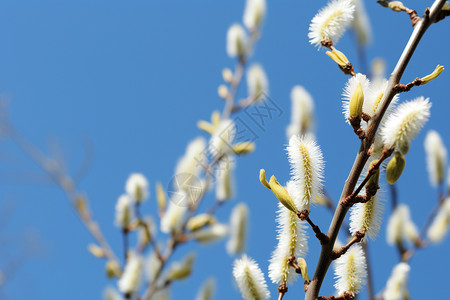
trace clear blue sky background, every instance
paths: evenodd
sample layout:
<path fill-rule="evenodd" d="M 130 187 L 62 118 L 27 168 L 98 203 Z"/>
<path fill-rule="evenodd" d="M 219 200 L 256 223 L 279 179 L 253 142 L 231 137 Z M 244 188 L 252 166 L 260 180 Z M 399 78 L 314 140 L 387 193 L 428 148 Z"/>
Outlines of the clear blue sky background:
<path fill-rule="evenodd" d="M 166 185 L 172 177 L 176 161 L 184 153 L 186 144 L 200 133 L 196 127 L 197 120 L 208 119 L 212 111 L 224 107 L 216 92 L 221 80 L 221 69 L 235 65 L 225 54 L 225 33 L 232 22 L 241 22 L 244 1 L 19 1 L 0 2 L 0 90 L 9 99 L 10 119 L 30 141 L 49 153 L 48 146 L 56 141 L 61 145 L 70 169 L 74 170 L 81 161 L 85 137 L 92 141 L 95 151 L 92 167 L 79 186 L 88 194 L 95 217 L 118 253 L 121 249 L 121 235 L 113 225 L 115 200 L 124 190 L 125 180 L 131 172 L 143 172 L 153 185 L 158 179 Z M 307 31 L 311 19 L 325 1 L 273 1 L 268 4 L 268 12 L 261 39 L 251 60 L 262 64 L 269 76 L 271 97 L 283 111 L 283 115 L 270 121 L 264 131 L 260 131 L 255 154 L 239 159 L 236 175 L 238 195 L 218 213 L 219 219 L 225 222 L 232 207 L 242 200 L 250 206 L 251 222 L 247 253 L 258 261 L 266 274 L 270 255 L 275 245 L 275 222 L 276 200 L 258 181 L 258 170 L 264 168 L 283 182 L 288 179 L 289 169 L 285 153 L 285 129 L 290 117 L 290 90 L 296 83 L 305 86 L 314 97 L 316 105 L 317 135 L 326 159 L 325 184 L 334 200 L 338 198 L 358 147 L 358 141 L 342 117 L 340 94 L 347 79 L 323 52 L 308 44 Z M 23 234 L 31 229 L 39 233 L 40 252 L 22 263 L 12 279 L 1 291 L 1 299 L 62 299 L 67 300 L 100 299 L 103 288 L 110 283 L 104 276 L 104 261 L 92 257 L 85 248 L 93 240 L 78 220 L 63 193 L 39 175 L 39 169 L 5 138 L 0 145 L 0 199 L 4 213 L 0 236 L 0 264 L 4 264 L 19 252 Z M 420 226 L 436 202 L 436 191 L 430 187 L 426 171 L 423 144 L 426 129 L 438 130 L 449 148 L 448 113 L 450 109 L 448 90 L 450 75 L 446 70 L 438 80 L 401 96 L 402 101 L 423 95 L 432 99 L 432 118 L 414 142 L 407 158 L 407 168 L 398 185 L 400 201 L 411 205 L 413 220 Z M 177 250 L 177 259 L 192 249 L 198 250 L 198 258 L 193 276 L 187 281 L 174 284 L 173 299 L 193 299 L 202 281 L 212 274 L 218 281 L 217 299 L 239 299 L 231 274 L 233 257 L 228 257 L 221 242 L 207 248 L 191 244 Z M 383 9 L 373 1 L 366 2 L 375 38 L 367 51 L 368 58 L 381 57 L 386 58 L 388 72 L 392 70 L 412 30 L 408 16 Z M 412 261 L 410 287 L 413 300 L 448 294 L 450 259 L 448 255 L 450 238 L 437 247 L 433 246 L 417 254 Z M 431 27 L 424 37 L 404 75 L 405 83 L 432 71 L 437 64 L 450 65 L 448 46 L 449 19 Z M 379 238 L 370 247 L 376 290 L 380 291 L 398 258 L 396 250 L 385 244 L 385 218 Z M 347 33 L 337 45 L 359 69 L 352 36 Z M 312 236 L 307 258 L 311 277 L 318 258 L 319 244 Z M 327 229 L 331 216 L 324 208 L 316 208 L 311 215 L 323 230 Z M 333 274 L 330 268 L 322 292 L 325 296 L 333 294 Z M 433 1 L 407 1 L 408 6 L 421 12 Z M 302 299 L 301 283 L 289 290 L 287 299 Z M 153 189 L 151 199 L 144 207 L 146 213 L 156 216 Z M 247 87 L 243 85 L 240 96 L 245 97 Z M 277 286 L 269 284 L 273 297 Z M 391 211 L 387 202 L 385 216 Z"/>

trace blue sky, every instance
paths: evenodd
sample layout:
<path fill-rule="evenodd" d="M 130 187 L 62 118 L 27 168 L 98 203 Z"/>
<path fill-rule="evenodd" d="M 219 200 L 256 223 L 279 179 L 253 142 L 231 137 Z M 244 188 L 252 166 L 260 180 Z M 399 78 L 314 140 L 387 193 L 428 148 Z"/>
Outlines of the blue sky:
<path fill-rule="evenodd" d="M 225 33 L 231 24 L 242 20 L 244 1 L 29 1 L 22 0 L 0 2 L 0 89 L 9 103 L 9 116 L 13 124 L 34 144 L 49 154 L 63 152 L 69 169 L 74 172 L 81 163 L 86 139 L 94 150 L 91 168 L 79 185 L 88 196 L 95 217 L 117 253 L 121 252 L 121 235 L 113 223 L 115 202 L 124 189 L 126 179 L 131 172 L 144 172 L 152 185 L 159 180 L 166 186 L 172 177 L 177 159 L 183 154 L 187 143 L 201 133 L 195 125 L 198 120 L 209 119 L 211 111 L 223 108 L 223 102 L 217 95 L 217 86 L 222 83 L 221 70 L 235 65 L 225 52 Z M 273 118 L 258 134 L 256 153 L 239 159 L 236 174 L 237 196 L 218 212 L 218 218 L 225 223 L 233 206 L 242 201 L 249 205 L 251 222 L 247 253 L 258 261 L 267 275 L 268 260 L 275 245 L 275 199 L 258 181 L 259 168 L 264 168 L 283 182 L 289 179 L 289 168 L 285 151 L 285 129 L 290 117 L 290 90 L 296 83 L 305 86 L 315 99 L 317 136 L 326 160 L 325 183 L 332 198 L 338 198 L 358 147 L 358 141 L 342 116 L 340 95 L 347 79 L 323 52 L 308 44 L 307 31 L 311 18 L 326 1 L 270 1 L 262 36 L 251 59 L 262 64 L 270 81 L 270 97 L 282 110 L 281 116 Z M 0 152 L 0 199 L 6 220 L 0 232 L 1 246 L 0 267 L 18 253 L 25 233 L 39 234 L 39 252 L 26 259 L 1 292 L 0 297 L 7 299 L 99 299 L 104 287 L 111 283 L 104 277 L 104 262 L 93 257 L 85 249 L 93 240 L 78 220 L 63 193 L 41 174 L 35 164 L 7 139 L 2 138 Z M 405 173 L 398 182 L 399 200 L 410 205 L 413 219 L 421 227 L 436 201 L 436 191 L 429 185 L 424 156 L 423 142 L 426 130 L 435 129 L 441 134 L 446 145 L 450 147 L 450 134 L 446 120 L 450 108 L 447 92 L 450 77 L 446 70 L 437 80 L 400 96 L 403 101 L 424 95 L 433 101 L 430 121 L 412 144 Z M 237 299 L 239 295 L 232 281 L 231 265 L 234 258 L 227 255 L 222 242 L 207 247 L 191 244 L 177 250 L 175 258 L 180 258 L 190 250 L 198 250 L 198 259 L 191 279 L 174 285 L 173 299 L 193 299 L 201 282 L 212 274 L 218 281 L 217 299 Z M 393 69 L 411 32 L 409 17 L 382 8 L 373 1 L 365 1 L 375 37 L 367 50 L 367 58 L 383 57 L 387 62 L 387 72 Z M 419 252 L 412 260 L 410 286 L 412 298 L 436 296 L 446 293 L 449 239 L 440 244 Z M 448 19 L 431 27 L 424 37 L 404 75 L 402 82 L 407 82 L 431 72 L 437 64 L 449 65 Z M 398 258 L 395 250 L 385 244 L 385 226 L 390 208 L 386 191 L 386 208 L 380 236 L 370 247 L 376 290 L 380 291 Z M 359 69 L 353 36 L 347 33 L 337 45 Z M 332 216 L 323 208 L 317 206 L 311 215 L 321 228 L 327 229 Z M 310 251 L 306 257 L 311 275 L 318 257 L 319 245 L 310 233 Z M 322 289 L 324 296 L 333 294 L 333 276 L 331 268 Z M 154 191 L 144 207 L 145 213 L 156 216 Z M 409 1 L 408 6 L 422 12 L 431 1 Z M 287 300 L 303 296 L 298 283 L 288 291 Z M 247 87 L 243 85 L 239 96 L 245 97 Z M 273 295 L 277 286 L 269 284 Z"/>

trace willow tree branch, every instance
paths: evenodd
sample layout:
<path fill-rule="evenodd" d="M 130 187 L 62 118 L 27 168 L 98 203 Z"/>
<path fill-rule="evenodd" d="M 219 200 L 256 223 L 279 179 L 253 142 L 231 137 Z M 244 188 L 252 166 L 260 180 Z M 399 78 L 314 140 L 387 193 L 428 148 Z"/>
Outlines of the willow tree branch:
<path fill-rule="evenodd" d="M 402 76 L 416 48 L 425 32 L 436 19 L 446 1 L 444 0 L 436 0 L 433 4 L 431 8 L 426 10 L 424 17 L 419 20 L 416 24 L 408 42 L 390 77 L 386 91 L 380 103 L 380 108 L 369 122 L 365 140 L 361 141 L 360 147 L 349 175 L 346 181 L 341 195 L 340 202 L 345 200 L 348 196 L 352 194 L 366 162 L 369 157 L 369 152 L 370 148 L 373 143 L 376 132 L 385 113 L 395 94 L 394 86 L 399 83 Z M 313 279 L 309 285 L 307 293 L 305 297 L 306 300 L 315 300 L 318 296 L 323 281 L 332 260 L 331 255 L 334 244 L 349 207 L 338 205 L 328 231 L 329 242 L 321 246 L 321 251 Z"/>

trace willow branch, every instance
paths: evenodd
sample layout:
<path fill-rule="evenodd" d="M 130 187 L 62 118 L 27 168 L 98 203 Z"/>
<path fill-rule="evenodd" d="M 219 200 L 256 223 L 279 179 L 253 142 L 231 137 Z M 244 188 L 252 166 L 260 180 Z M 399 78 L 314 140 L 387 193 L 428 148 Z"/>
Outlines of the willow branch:
<path fill-rule="evenodd" d="M 386 91 L 380 103 L 380 108 L 369 122 L 365 140 L 361 141 L 360 149 L 357 154 L 352 168 L 346 181 L 341 195 L 340 202 L 345 200 L 348 196 L 352 194 L 363 168 L 369 157 L 369 150 L 374 140 L 376 132 L 385 113 L 395 94 L 394 86 L 399 83 L 402 76 L 414 52 L 422 37 L 428 28 L 435 20 L 441 9 L 445 3 L 445 0 L 436 0 L 433 4 L 431 8 L 426 10 L 424 17 L 419 20 L 415 26 L 408 42 L 390 77 Z M 328 235 L 330 242 L 322 245 L 319 259 L 313 279 L 309 285 L 307 293 L 305 297 L 306 300 L 315 300 L 318 296 L 323 281 L 331 262 L 331 253 L 336 239 L 349 207 L 338 205 L 328 231 Z"/>
<path fill-rule="evenodd" d="M 56 185 L 62 189 L 71 203 L 74 209 L 77 213 L 82 223 L 94 238 L 102 249 L 106 257 L 120 265 L 120 261 L 115 254 L 104 236 L 98 224 L 93 219 L 91 214 L 87 210 L 87 206 L 85 211 L 81 211 L 78 207 L 81 193 L 76 189 L 75 182 L 70 175 L 54 163 L 37 148 L 16 130 L 12 125 L 5 121 L 4 125 L 11 140 L 46 173 L 54 181 Z M 83 197 L 83 201 L 87 202 L 87 200 Z"/>

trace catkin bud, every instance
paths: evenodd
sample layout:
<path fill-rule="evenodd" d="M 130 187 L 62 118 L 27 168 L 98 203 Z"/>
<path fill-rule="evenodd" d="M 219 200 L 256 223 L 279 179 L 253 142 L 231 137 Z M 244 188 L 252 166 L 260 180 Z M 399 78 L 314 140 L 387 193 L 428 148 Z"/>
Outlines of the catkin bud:
<path fill-rule="evenodd" d="M 399 179 L 404 169 L 406 162 L 404 157 L 400 152 L 396 151 L 394 154 L 394 156 L 389 162 L 386 168 L 386 178 L 388 183 L 392 185 L 393 184 Z"/>
<path fill-rule="evenodd" d="M 422 78 L 421 79 L 421 84 L 423 85 L 435 79 L 441 74 L 444 69 L 444 67 L 438 64 L 434 71 L 430 74 Z"/>
<path fill-rule="evenodd" d="M 361 83 L 359 82 L 352 95 L 350 101 L 349 108 L 350 113 L 350 117 L 361 117 L 362 113 L 362 109 L 364 101 L 364 95 Z"/>
<path fill-rule="evenodd" d="M 185 257 L 185 259 L 181 262 L 174 262 L 172 265 L 168 275 L 167 280 L 171 281 L 174 280 L 181 280 L 186 278 L 190 275 L 192 271 L 192 267 L 195 259 L 195 255 L 192 253 Z"/>
<path fill-rule="evenodd" d="M 103 258 L 105 257 L 105 253 L 103 249 L 97 245 L 95 244 L 89 244 L 88 247 L 88 251 L 93 255 L 98 258 Z"/>
<path fill-rule="evenodd" d="M 272 191 L 278 199 L 286 208 L 295 213 L 297 213 L 297 209 L 293 200 L 285 188 L 280 185 L 277 180 L 275 176 L 272 176 L 269 183 L 270 187 Z"/>
<path fill-rule="evenodd" d="M 339 67 L 343 72 L 345 67 L 346 68 L 349 63 L 349 61 L 345 54 L 338 50 L 334 48 L 333 47 L 332 51 L 327 51 L 326 54 L 338 64 Z"/>
<path fill-rule="evenodd" d="M 206 214 L 200 214 L 189 219 L 186 228 L 191 231 L 195 231 L 200 229 L 205 226 L 214 224 L 216 223 L 216 219 L 213 215 L 204 213 Z"/>
<path fill-rule="evenodd" d="M 113 260 L 109 260 L 106 264 L 105 268 L 106 270 L 106 274 L 109 279 L 116 277 L 120 277 L 122 273 L 121 269 L 117 261 Z"/>

